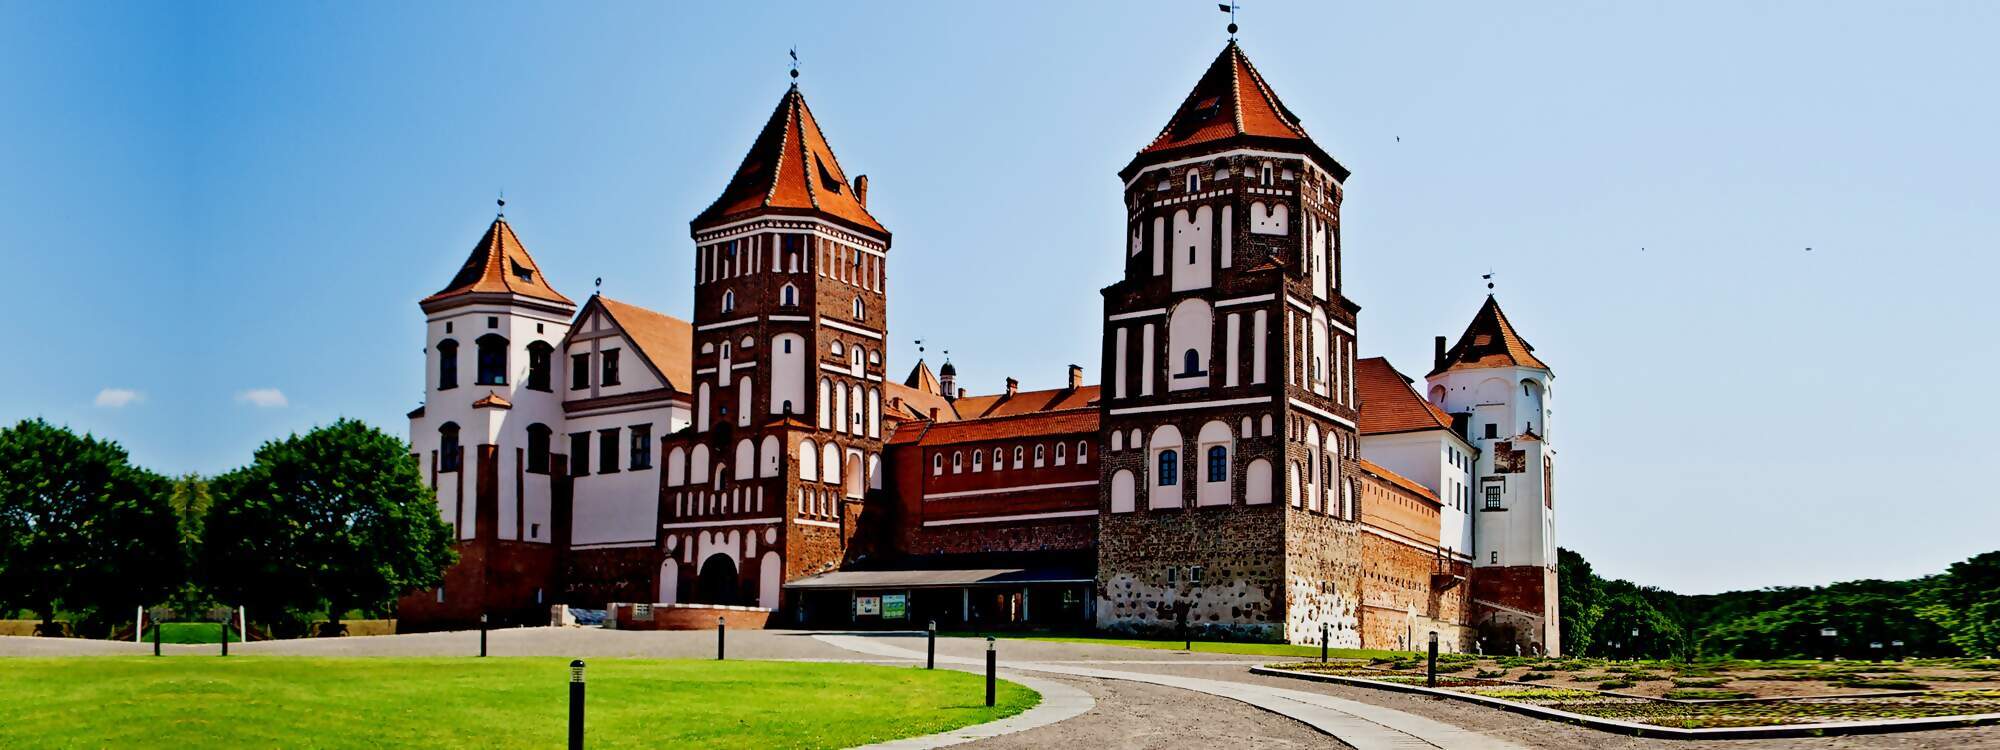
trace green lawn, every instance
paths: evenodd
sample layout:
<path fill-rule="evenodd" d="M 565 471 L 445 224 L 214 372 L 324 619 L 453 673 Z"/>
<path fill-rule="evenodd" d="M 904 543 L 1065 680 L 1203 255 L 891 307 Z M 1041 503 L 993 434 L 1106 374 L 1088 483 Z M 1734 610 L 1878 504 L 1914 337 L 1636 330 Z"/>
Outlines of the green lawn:
<path fill-rule="evenodd" d="M 171 644 L 220 644 L 222 628 L 221 623 L 185 622 L 167 622 L 159 624 L 161 642 Z M 151 643 L 153 636 L 153 628 L 148 628 L 142 635 L 142 640 L 147 643 Z"/>
<path fill-rule="evenodd" d="M 567 718 L 568 660 L 547 658 L 433 659 L 178 656 L 0 660 L 0 747 L 107 747 L 111 746 L 309 748 L 554 748 L 563 746 Z M 588 746 L 592 748 L 836 748 L 940 731 L 1016 714 L 1040 700 L 1032 690 L 1003 681 L 995 708 L 983 706 L 983 676 L 968 673 L 866 665 L 736 661 L 598 659 L 588 666 Z"/>
<path fill-rule="evenodd" d="M 989 633 L 952 633 L 960 637 L 981 637 L 992 636 L 997 638 L 1182 651 L 1185 643 L 1182 639 L 1157 639 Z M 1265 656 L 1309 657 L 1316 658 L 1320 655 L 1320 647 L 1277 643 L 1219 642 L 1195 640 L 1192 645 L 1194 652 Z M 1413 653 L 1368 649 L 1330 648 L 1328 652 L 1329 657 L 1345 659 L 1408 658 Z"/>

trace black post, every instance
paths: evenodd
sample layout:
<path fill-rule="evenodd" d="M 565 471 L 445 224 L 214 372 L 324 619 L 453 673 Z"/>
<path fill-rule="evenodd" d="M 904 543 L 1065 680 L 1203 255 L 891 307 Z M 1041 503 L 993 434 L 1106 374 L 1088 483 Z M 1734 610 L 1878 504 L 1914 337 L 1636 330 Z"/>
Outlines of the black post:
<path fill-rule="evenodd" d="M 229 623 L 227 617 L 221 624 L 221 656 L 225 657 L 229 655 Z"/>
<path fill-rule="evenodd" d="M 1905 643 L 1900 640 L 1895 640 L 1891 642 L 1894 649 L 1894 657 L 1897 662 L 1902 662 L 1905 657 L 1904 649 Z"/>
<path fill-rule="evenodd" d="M 153 632 L 153 655 L 157 657 L 161 655 L 161 626 L 156 620 L 152 622 Z"/>
<path fill-rule="evenodd" d="M 991 707 L 995 705 L 995 694 L 997 663 L 997 655 L 995 651 L 995 638 L 990 636 L 987 638 L 988 644 L 988 649 L 986 653 L 986 671 L 985 698 L 986 706 Z"/>
<path fill-rule="evenodd" d="M 1186 620 L 1187 616 L 1185 607 L 1181 607 L 1177 612 L 1177 626 L 1184 639 L 1184 650 L 1191 651 L 1191 636 L 1189 632 Z"/>
<path fill-rule="evenodd" d="M 481 613 L 479 623 L 479 656 L 483 658 L 488 656 L 488 614 Z"/>
<path fill-rule="evenodd" d="M 584 746 L 585 700 L 585 662 L 581 660 L 573 660 L 570 665 L 569 704 L 568 745 L 569 750 L 582 750 Z"/>
<path fill-rule="evenodd" d="M 928 626 L 927 649 L 926 669 L 934 669 L 935 663 L 935 643 L 937 627 L 935 620 L 931 620 Z"/>
<path fill-rule="evenodd" d="M 1328 660 L 1330 625 L 1323 622 L 1322 626 L 1321 651 L 1320 659 L 1321 663 L 1326 663 Z"/>
<path fill-rule="evenodd" d="M 1881 659 L 1881 652 L 1883 645 L 1881 641 L 1872 641 L 1870 645 L 1870 654 L 1872 663 L 1880 663 Z"/>
<path fill-rule="evenodd" d="M 717 633 L 717 660 L 725 660 L 726 633 L 726 619 L 722 616 L 718 616 Z"/>
<path fill-rule="evenodd" d="M 1429 635 L 1427 678 L 1427 687 L 1436 688 L 1437 662 L 1439 643 L 1437 631 L 1431 631 Z"/>

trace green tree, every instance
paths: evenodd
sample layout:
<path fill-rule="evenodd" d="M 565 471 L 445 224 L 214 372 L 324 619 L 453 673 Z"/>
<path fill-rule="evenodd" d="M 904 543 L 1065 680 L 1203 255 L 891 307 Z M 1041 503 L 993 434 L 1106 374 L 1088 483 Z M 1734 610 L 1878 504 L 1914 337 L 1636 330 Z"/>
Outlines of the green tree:
<path fill-rule="evenodd" d="M 1593 643 L 1592 636 L 1597 622 L 1602 615 L 1601 594 L 1599 590 L 1599 580 L 1594 573 L 1591 565 L 1581 554 L 1566 548 L 1558 548 L 1558 561 L 1559 615 L 1563 652 L 1577 657 L 1589 653 Z"/>
<path fill-rule="evenodd" d="M 1942 629 L 1949 640 L 1970 656 L 2000 657 L 2000 551 L 1985 553 L 1951 565 L 1945 573 L 1926 579 L 1919 588 L 1917 614 Z"/>
<path fill-rule="evenodd" d="M 197 474 L 189 473 L 174 480 L 170 497 L 170 503 L 176 515 L 177 530 L 186 566 L 189 574 L 182 586 L 170 599 L 171 606 L 179 613 L 192 613 L 214 605 L 214 601 L 198 583 L 204 578 L 200 570 L 201 558 L 202 528 L 212 500 L 208 482 Z"/>
<path fill-rule="evenodd" d="M 83 631 L 95 634 L 108 630 L 110 624 L 127 618 L 139 606 L 158 603 L 183 582 L 185 567 L 169 497 L 171 483 L 159 475 L 130 465 L 127 454 L 117 444 L 34 419 L 0 430 L 0 536 L 0 601 L 35 612 L 49 633 L 58 609 L 80 616 Z"/>
<path fill-rule="evenodd" d="M 203 529 L 202 564 L 209 592 L 226 604 L 247 606 L 258 619 L 279 625 L 280 617 L 324 613 L 333 628 L 348 610 L 386 611 L 401 594 L 437 585 L 456 558 L 448 530 L 402 441 L 355 420 L 343 419 L 314 431 L 263 444 L 250 465 L 216 478 L 210 488 L 213 498 Z"/>

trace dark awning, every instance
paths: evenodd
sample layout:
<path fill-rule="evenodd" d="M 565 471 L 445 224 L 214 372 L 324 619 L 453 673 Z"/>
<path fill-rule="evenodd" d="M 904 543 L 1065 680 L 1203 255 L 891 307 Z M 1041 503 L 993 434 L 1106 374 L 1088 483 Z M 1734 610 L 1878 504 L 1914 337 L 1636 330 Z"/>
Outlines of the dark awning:
<path fill-rule="evenodd" d="M 1028 584 L 1091 583 L 1093 579 L 1079 570 L 1065 568 L 987 568 L 979 569 L 848 570 L 828 572 L 783 584 L 787 589 L 874 589 L 1005 586 L 1015 587 Z"/>

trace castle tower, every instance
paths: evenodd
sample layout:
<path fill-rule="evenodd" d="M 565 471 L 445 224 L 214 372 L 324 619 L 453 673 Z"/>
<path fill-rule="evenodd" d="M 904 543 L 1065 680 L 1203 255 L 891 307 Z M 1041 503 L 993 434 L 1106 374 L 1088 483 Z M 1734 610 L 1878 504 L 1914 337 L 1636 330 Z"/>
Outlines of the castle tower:
<path fill-rule="evenodd" d="M 1240 636 L 1318 643 L 1324 626 L 1336 645 L 1360 645 L 1357 618 L 1359 575 L 1355 495 L 1357 464 L 1353 370 L 1357 306 L 1342 294 L 1339 208 L 1348 171 L 1314 142 L 1233 40 L 1218 55 L 1157 137 L 1121 171 L 1128 217 L 1124 279 L 1104 289 L 1102 502 L 1096 621 L 1107 630 L 1164 630 L 1184 611 L 1191 624 Z"/>
<path fill-rule="evenodd" d="M 1436 362 L 1426 381 L 1430 400 L 1464 424 L 1467 437 L 1480 452 L 1475 463 L 1472 512 L 1474 563 L 1472 582 L 1474 621 L 1483 638 L 1507 648 L 1517 642 L 1525 652 L 1561 653 L 1553 501 L 1553 479 L 1556 453 L 1551 437 L 1553 374 L 1511 324 L 1494 297 L 1489 295 L 1455 345 L 1447 350 L 1438 336 Z"/>
<path fill-rule="evenodd" d="M 563 459 L 551 455 L 551 430 L 561 426 L 564 412 L 555 386 L 562 381 L 562 362 L 554 353 L 568 332 L 575 303 L 552 288 L 503 215 L 494 220 L 449 285 L 419 302 L 426 318 L 426 403 L 410 414 L 410 441 L 420 467 L 435 492 L 442 517 L 455 531 L 460 557 L 439 589 L 408 595 L 400 604 L 402 616 L 440 626 L 471 626 L 484 613 L 503 621 L 545 622 L 557 558 L 558 522 L 567 520 Z"/>
<path fill-rule="evenodd" d="M 796 84 L 785 93 L 719 198 L 691 222 L 695 270 L 693 333 L 694 425 L 668 445 L 662 543 L 680 579 L 672 588 L 680 601 L 780 607 L 783 582 L 836 567 L 853 552 L 864 495 L 880 483 L 882 382 L 886 355 L 886 257 L 891 235 L 867 210 L 867 177 L 848 179 Z"/>

